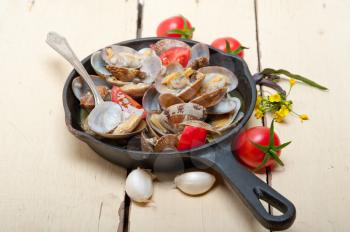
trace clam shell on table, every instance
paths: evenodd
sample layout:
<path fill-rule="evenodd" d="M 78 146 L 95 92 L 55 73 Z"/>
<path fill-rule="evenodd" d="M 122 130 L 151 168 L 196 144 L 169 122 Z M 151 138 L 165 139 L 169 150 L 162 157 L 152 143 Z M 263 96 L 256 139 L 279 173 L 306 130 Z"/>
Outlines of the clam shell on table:
<path fill-rule="evenodd" d="M 210 54 L 209 49 L 207 45 L 202 43 L 198 43 L 191 47 L 191 57 L 187 65 L 187 67 L 190 67 L 194 69 L 198 69 L 202 67 L 207 66 L 209 63 Z"/>
<path fill-rule="evenodd" d="M 102 59 L 101 55 L 101 51 L 98 51 L 92 54 L 90 62 L 91 62 L 91 66 L 92 66 L 94 70 L 97 74 L 98 75 L 105 78 L 112 75 L 112 73 L 107 70 L 105 66 L 106 64 L 104 60 Z"/>
<path fill-rule="evenodd" d="M 184 42 L 179 40 L 171 39 L 163 39 L 161 40 L 160 40 L 153 45 L 152 46 L 152 47 L 158 56 L 159 55 L 165 51 L 173 47 L 183 47 L 191 49 L 189 48 L 191 47 Z"/>
<path fill-rule="evenodd" d="M 175 126 L 178 124 L 188 120 L 204 120 L 206 117 L 206 111 L 204 107 L 200 105 L 193 103 L 179 103 L 181 104 L 176 104 L 169 107 L 163 111 L 164 114 L 167 118 L 171 125 Z"/>
<path fill-rule="evenodd" d="M 238 79 L 233 72 L 226 68 L 218 66 L 208 66 L 199 69 L 198 72 L 205 74 L 205 78 L 202 83 L 202 91 L 205 92 L 209 92 L 216 89 L 225 87 L 227 88 L 227 92 L 230 92 L 236 88 L 238 84 Z"/>

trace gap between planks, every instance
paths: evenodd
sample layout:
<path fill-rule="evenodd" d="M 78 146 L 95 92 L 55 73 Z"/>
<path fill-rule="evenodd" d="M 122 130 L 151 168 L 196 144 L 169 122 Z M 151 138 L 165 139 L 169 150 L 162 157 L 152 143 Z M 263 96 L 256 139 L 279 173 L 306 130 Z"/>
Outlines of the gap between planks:
<path fill-rule="evenodd" d="M 130 207 L 131 201 L 129 197 L 126 193 L 126 191 L 125 190 L 124 199 L 123 219 L 122 231 L 124 232 L 128 232 L 129 230 L 129 223 Z M 144 4 L 144 0 L 138 0 L 137 3 L 137 12 L 136 31 L 136 39 L 141 38 L 142 34 L 142 29 L 143 23 L 142 25 L 143 17 L 143 12 Z M 131 169 L 127 169 L 127 175 L 125 176 L 128 176 L 131 171 Z"/>

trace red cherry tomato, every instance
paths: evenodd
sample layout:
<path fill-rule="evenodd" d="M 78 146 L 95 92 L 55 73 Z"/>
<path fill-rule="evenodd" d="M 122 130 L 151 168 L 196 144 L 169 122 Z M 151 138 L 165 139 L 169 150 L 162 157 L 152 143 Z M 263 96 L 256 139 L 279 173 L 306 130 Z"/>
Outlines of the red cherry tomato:
<path fill-rule="evenodd" d="M 189 48 L 181 47 L 173 47 L 163 52 L 160 56 L 160 58 L 162 62 L 162 64 L 166 66 L 173 62 L 177 62 L 181 64 L 185 68 L 187 64 L 191 55 L 191 52 Z"/>
<path fill-rule="evenodd" d="M 180 15 L 178 16 L 174 16 L 167 19 L 166 19 L 159 24 L 157 28 L 157 36 L 160 37 L 171 37 L 191 39 L 193 34 L 194 29 L 191 24 L 187 19 Z"/>
<path fill-rule="evenodd" d="M 185 127 L 182 133 L 177 146 L 177 149 L 181 151 L 193 148 L 198 147 L 205 144 L 206 140 L 207 132 L 205 129 L 191 126 L 185 126 Z"/>
<path fill-rule="evenodd" d="M 243 163 L 251 168 L 256 168 L 262 163 L 265 156 L 264 152 L 254 145 L 257 144 L 265 146 L 269 145 L 269 138 L 270 130 L 266 127 L 259 126 L 251 128 L 246 130 L 239 134 L 235 141 L 234 146 L 235 154 Z M 265 165 L 261 168 L 273 166 L 275 165 L 275 159 L 270 158 Z M 279 147 L 280 143 L 279 138 L 275 132 L 274 134 L 274 145 Z M 277 155 L 280 157 L 281 151 L 276 151 Z"/>
<path fill-rule="evenodd" d="M 230 37 L 222 37 L 224 38 L 219 38 L 213 41 L 211 45 L 213 47 L 225 52 L 227 52 L 226 47 L 226 41 L 228 41 L 230 48 L 230 49 L 233 53 L 236 49 L 238 49 L 242 46 L 240 42 L 234 38 Z M 244 57 L 244 53 L 243 48 L 237 55 L 241 57 L 242 58 Z"/>

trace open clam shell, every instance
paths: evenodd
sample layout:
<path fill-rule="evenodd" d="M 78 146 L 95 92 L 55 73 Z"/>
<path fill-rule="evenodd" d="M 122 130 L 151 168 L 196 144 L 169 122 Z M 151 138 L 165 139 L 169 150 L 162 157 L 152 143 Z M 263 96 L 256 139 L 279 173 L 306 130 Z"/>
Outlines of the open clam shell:
<path fill-rule="evenodd" d="M 112 73 L 107 70 L 105 66 L 106 66 L 106 64 L 104 60 L 102 59 L 101 55 L 101 51 L 96 51 L 96 52 L 92 54 L 90 62 L 92 67 L 96 73 L 98 75 L 105 78 L 112 75 Z"/>
<path fill-rule="evenodd" d="M 147 128 L 141 132 L 141 147 L 142 151 L 150 152 L 154 151 L 154 145 L 156 144 L 157 140 L 157 138 L 156 137 L 151 135 L 149 132 L 148 128 Z"/>
<path fill-rule="evenodd" d="M 165 109 L 173 105 L 181 103 L 184 103 L 184 101 L 180 98 L 173 94 L 169 93 L 159 94 L 159 103 L 162 108 Z"/>
<path fill-rule="evenodd" d="M 231 95 L 227 94 L 226 95 L 219 103 L 214 106 L 207 109 L 208 114 L 225 114 L 231 112 L 237 108 L 241 108 L 241 102 L 239 98 L 230 96 Z"/>
<path fill-rule="evenodd" d="M 151 85 L 149 84 L 141 83 L 133 84 L 135 83 L 130 83 L 120 87 L 121 90 L 125 93 L 131 96 L 132 97 L 140 97 L 144 96 L 145 92 L 149 89 Z"/>
<path fill-rule="evenodd" d="M 167 151 L 174 151 L 178 150 L 176 148 L 178 143 L 178 139 L 177 135 L 171 134 L 166 134 L 168 135 L 164 135 L 158 139 L 154 147 L 154 151 L 158 152 Z"/>
<path fill-rule="evenodd" d="M 174 126 L 184 121 L 191 120 L 204 120 L 206 117 L 206 111 L 204 107 L 198 104 L 192 103 L 179 103 L 181 104 L 176 104 L 171 106 L 164 110 L 164 114 L 167 118 L 170 123 Z"/>
<path fill-rule="evenodd" d="M 205 121 L 193 120 L 187 120 L 189 121 L 185 121 L 180 124 L 182 125 L 186 125 L 195 127 L 202 128 L 210 132 L 216 133 L 217 134 L 221 134 L 219 130 L 218 130 L 208 123 L 204 122 Z"/>
<path fill-rule="evenodd" d="M 200 105 L 206 108 L 212 107 L 216 105 L 222 100 L 226 93 L 226 88 L 224 87 L 225 88 L 220 88 L 210 92 L 204 93 L 190 101 L 193 103 L 195 103 Z"/>
<path fill-rule="evenodd" d="M 89 87 L 85 81 L 79 76 L 75 78 L 74 78 L 72 82 L 72 89 L 75 96 L 79 101 L 83 96 L 84 96 L 88 93 L 87 92 L 91 91 Z M 104 86 L 108 88 L 108 89 L 111 88 L 111 85 L 103 79 L 98 76 L 94 75 L 90 75 L 91 78 L 96 86 Z"/>
<path fill-rule="evenodd" d="M 142 99 L 142 105 L 145 111 L 149 113 L 156 112 L 161 112 L 161 109 L 159 103 L 159 94 L 153 84 L 145 93 Z"/>
<path fill-rule="evenodd" d="M 191 77 L 190 82 L 191 84 L 180 92 L 177 96 L 186 102 L 191 100 L 197 94 L 200 89 L 202 85 L 202 81 L 204 80 L 204 74 L 197 72 Z"/>
<path fill-rule="evenodd" d="M 230 92 L 236 88 L 238 84 L 238 79 L 235 74 L 228 69 L 223 67 L 217 66 L 208 66 L 206 67 L 200 68 L 198 71 L 204 74 L 205 74 L 205 78 L 202 83 L 202 89 L 207 92 L 215 89 L 225 87 L 227 88 L 227 92 Z"/>
<path fill-rule="evenodd" d="M 165 51 L 173 47 L 183 47 L 191 49 L 189 48 L 191 47 L 184 42 L 179 40 L 171 39 L 162 39 L 155 43 L 152 47 L 156 53 L 158 55 L 159 55 Z"/>
<path fill-rule="evenodd" d="M 234 127 L 237 123 L 238 122 L 243 118 L 244 114 L 245 113 L 241 112 L 240 111 L 241 106 L 240 101 L 238 101 L 234 111 L 224 114 L 213 115 L 210 117 L 209 124 L 210 124 L 217 130 L 221 132 Z"/>
<path fill-rule="evenodd" d="M 190 67 L 194 69 L 198 69 L 202 67 L 207 66 L 209 63 L 210 54 L 209 49 L 207 45 L 202 43 L 198 43 L 191 47 L 191 57 L 187 65 L 187 67 Z"/>
<path fill-rule="evenodd" d="M 141 121 L 138 125 L 132 132 L 127 133 L 115 134 L 111 133 L 101 134 L 97 134 L 100 135 L 102 137 L 110 139 L 123 139 L 131 137 L 140 133 L 145 129 L 147 125 L 145 121 L 143 120 L 141 120 Z"/>
<path fill-rule="evenodd" d="M 149 127 L 153 130 L 158 134 L 160 135 L 171 134 L 172 132 L 171 128 L 169 127 L 167 118 L 162 114 L 154 113 L 149 113 L 146 118 L 146 121 Z"/>
<path fill-rule="evenodd" d="M 161 72 L 162 68 L 162 64 L 158 56 L 146 56 L 142 61 L 140 71 L 144 73 L 145 75 L 145 76 L 142 82 L 149 84 L 153 83 L 156 78 Z"/>
<path fill-rule="evenodd" d="M 117 45 L 112 45 L 102 49 L 101 53 L 101 57 L 106 64 L 109 65 L 116 67 L 134 68 L 135 69 L 140 67 L 141 66 L 142 56 L 135 50 L 129 47 Z"/>

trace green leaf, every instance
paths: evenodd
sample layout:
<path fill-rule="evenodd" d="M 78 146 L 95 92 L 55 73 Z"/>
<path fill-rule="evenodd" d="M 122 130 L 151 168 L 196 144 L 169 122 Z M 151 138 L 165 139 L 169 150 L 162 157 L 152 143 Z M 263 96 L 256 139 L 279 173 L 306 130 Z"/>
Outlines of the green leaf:
<path fill-rule="evenodd" d="M 230 47 L 230 45 L 228 41 L 229 40 L 225 40 L 226 50 L 227 53 L 232 53 L 232 51 Z"/>
<path fill-rule="evenodd" d="M 240 46 L 232 52 L 231 53 L 235 55 L 237 55 L 242 51 L 245 49 L 249 49 L 249 48 L 242 46 Z"/>
<path fill-rule="evenodd" d="M 170 34 L 176 34 L 187 35 L 187 34 L 184 30 L 180 29 L 171 29 L 173 30 L 168 30 L 167 33 Z"/>
<path fill-rule="evenodd" d="M 269 153 L 271 156 L 279 165 L 284 166 L 284 164 L 280 159 L 276 152 L 271 149 L 270 148 Z"/>
<path fill-rule="evenodd" d="M 182 18 L 184 27 L 182 28 L 184 29 L 188 29 L 187 22 L 186 18 L 182 15 L 179 16 Z"/>
<path fill-rule="evenodd" d="M 270 130 L 269 135 L 269 148 L 272 148 L 274 145 L 274 118 L 271 122 Z"/>
<path fill-rule="evenodd" d="M 270 157 L 269 153 L 265 153 L 265 154 L 263 161 L 254 169 L 254 173 L 255 172 L 259 170 L 267 163 L 270 158 Z"/>
<path fill-rule="evenodd" d="M 270 148 L 269 146 L 264 146 L 257 143 L 255 143 L 252 141 L 250 141 L 253 145 L 257 147 L 257 148 L 265 153 L 267 153 Z"/>
<path fill-rule="evenodd" d="M 287 76 L 287 77 L 295 79 L 305 83 L 306 84 L 319 89 L 324 90 L 328 90 L 328 88 L 317 83 L 307 78 L 297 74 L 293 74 L 286 70 L 282 69 L 275 70 L 270 68 L 265 68 L 261 73 L 264 75 L 282 75 L 280 74 Z"/>
<path fill-rule="evenodd" d="M 276 151 L 280 151 L 281 150 L 290 144 L 292 141 L 288 141 L 290 142 L 287 142 L 278 146 L 274 147 L 275 152 Z"/>

